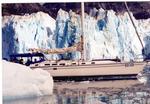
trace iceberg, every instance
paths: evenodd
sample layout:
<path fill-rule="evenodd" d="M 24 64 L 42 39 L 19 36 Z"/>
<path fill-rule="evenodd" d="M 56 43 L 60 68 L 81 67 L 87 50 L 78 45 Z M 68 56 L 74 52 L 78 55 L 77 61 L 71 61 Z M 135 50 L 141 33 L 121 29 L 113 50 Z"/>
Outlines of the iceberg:
<path fill-rule="evenodd" d="M 3 74 L 2 81 L 3 86 L 2 84 L 3 89 L 2 90 L 3 96 L 3 100 L 10 100 L 23 98 L 38 97 L 38 96 L 51 95 L 53 92 L 53 80 L 50 74 L 50 73 L 47 72 L 41 69 L 38 69 L 32 70 L 28 67 L 23 65 L 18 64 L 9 62 L 3 60 L 2 63 L 2 76 Z"/>
<path fill-rule="evenodd" d="M 138 73 L 137 78 L 139 81 L 145 85 L 150 85 L 150 67 L 148 63 L 147 66 L 146 64 L 142 71 Z"/>
<path fill-rule="evenodd" d="M 3 53 L 2 57 L 8 59 L 10 54 L 19 53 L 23 53 L 28 52 L 28 48 L 40 48 L 47 49 L 60 48 L 69 47 L 76 43 L 80 42 L 81 32 L 81 15 L 77 14 L 71 10 L 67 12 L 61 9 L 60 9 L 57 14 L 56 20 L 47 14 L 42 12 L 34 13 L 30 15 L 19 16 L 15 15 L 8 16 L 4 16 L 2 22 L 2 53 Z M 85 14 L 84 23 L 85 51 L 86 60 L 99 59 L 110 58 L 114 58 L 118 57 L 122 60 L 136 60 L 141 55 L 143 59 L 142 52 L 143 48 L 142 47 L 136 33 L 132 23 L 127 12 L 118 14 L 111 10 L 105 10 L 101 8 L 99 9 L 93 8 L 95 9 L 91 9 L 89 14 Z M 141 40 L 144 45 L 145 55 L 148 55 L 150 52 L 150 47 L 149 43 L 150 37 L 150 19 L 136 20 L 131 12 L 132 18 L 140 35 Z M 81 58 L 80 52 L 72 52 L 68 53 L 62 54 L 57 55 L 57 54 L 48 55 L 48 59 L 66 59 L 77 60 Z"/>

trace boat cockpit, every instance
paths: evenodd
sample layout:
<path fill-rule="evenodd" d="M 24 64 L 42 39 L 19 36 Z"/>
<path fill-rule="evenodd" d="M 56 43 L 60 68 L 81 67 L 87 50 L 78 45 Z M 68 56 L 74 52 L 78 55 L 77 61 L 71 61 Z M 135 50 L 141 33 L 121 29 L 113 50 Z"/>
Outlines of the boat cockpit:
<path fill-rule="evenodd" d="M 14 54 L 10 55 L 10 61 L 16 63 L 22 64 L 28 66 L 32 64 L 39 63 L 45 61 L 45 58 L 44 54 L 40 53 L 23 53 L 21 54 Z"/>

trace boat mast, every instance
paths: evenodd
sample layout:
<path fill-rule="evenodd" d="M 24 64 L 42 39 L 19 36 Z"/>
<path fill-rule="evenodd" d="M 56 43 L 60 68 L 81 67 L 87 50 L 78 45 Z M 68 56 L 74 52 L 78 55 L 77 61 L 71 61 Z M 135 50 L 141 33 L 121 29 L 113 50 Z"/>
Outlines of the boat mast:
<path fill-rule="evenodd" d="M 81 60 L 86 60 L 86 51 L 85 48 L 86 50 L 85 46 L 85 42 L 84 29 L 84 2 L 81 2 L 81 38 L 82 48 L 83 50 L 81 52 Z"/>
<path fill-rule="evenodd" d="M 135 23 L 134 22 L 130 13 L 130 11 L 126 2 L 125 1 L 125 5 L 130 19 L 132 23 L 134 28 L 135 28 L 135 31 L 137 35 L 143 49 L 144 51 L 144 46 L 141 39 L 136 27 Z"/>

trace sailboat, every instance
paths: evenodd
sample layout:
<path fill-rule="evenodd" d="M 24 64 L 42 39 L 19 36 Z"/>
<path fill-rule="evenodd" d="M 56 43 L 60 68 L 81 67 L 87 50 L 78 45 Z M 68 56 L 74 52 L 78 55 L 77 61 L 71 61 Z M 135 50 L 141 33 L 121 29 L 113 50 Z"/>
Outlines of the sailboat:
<path fill-rule="evenodd" d="M 136 79 L 136 75 L 141 71 L 143 70 L 143 67 L 148 63 L 144 61 L 137 61 L 123 62 L 119 59 L 118 58 L 114 59 L 103 59 L 87 61 L 85 57 L 86 57 L 85 47 L 84 38 L 85 38 L 84 35 L 84 2 L 81 3 L 82 16 L 81 21 L 82 29 L 82 33 L 83 35 L 81 37 L 80 42 L 71 47 L 59 49 L 35 49 L 33 48 L 29 50 L 33 52 L 37 52 L 49 54 L 57 53 L 58 54 L 68 52 L 77 51 L 81 52 L 81 60 L 76 61 L 68 60 L 69 61 L 64 60 L 56 61 L 52 61 L 48 60 L 43 62 L 30 65 L 30 66 L 32 69 L 41 68 L 47 71 L 53 76 L 54 80 L 62 80 L 62 81 L 67 79 L 68 80 L 104 80 L 123 79 Z M 129 12 L 129 10 L 126 3 L 125 3 L 130 17 L 132 22 L 133 22 Z M 140 41 L 142 45 L 143 46 L 142 42 Z"/>

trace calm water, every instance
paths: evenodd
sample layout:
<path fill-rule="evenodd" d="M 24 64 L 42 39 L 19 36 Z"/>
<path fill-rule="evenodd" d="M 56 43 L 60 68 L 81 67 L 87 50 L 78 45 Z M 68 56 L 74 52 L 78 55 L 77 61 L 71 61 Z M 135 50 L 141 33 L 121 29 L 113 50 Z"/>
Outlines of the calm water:
<path fill-rule="evenodd" d="M 7 104 L 150 104 L 150 87 L 137 83 L 139 82 L 135 80 L 131 81 L 116 81 L 98 82 L 87 82 L 89 81 L 83 82 L 63 82 L 55 83 L 54 92 L 55 93 L 51 96 L 40 97 L 36 98 L 24 99 L 9 101 L 5 101 L 2 103 Z"/>

